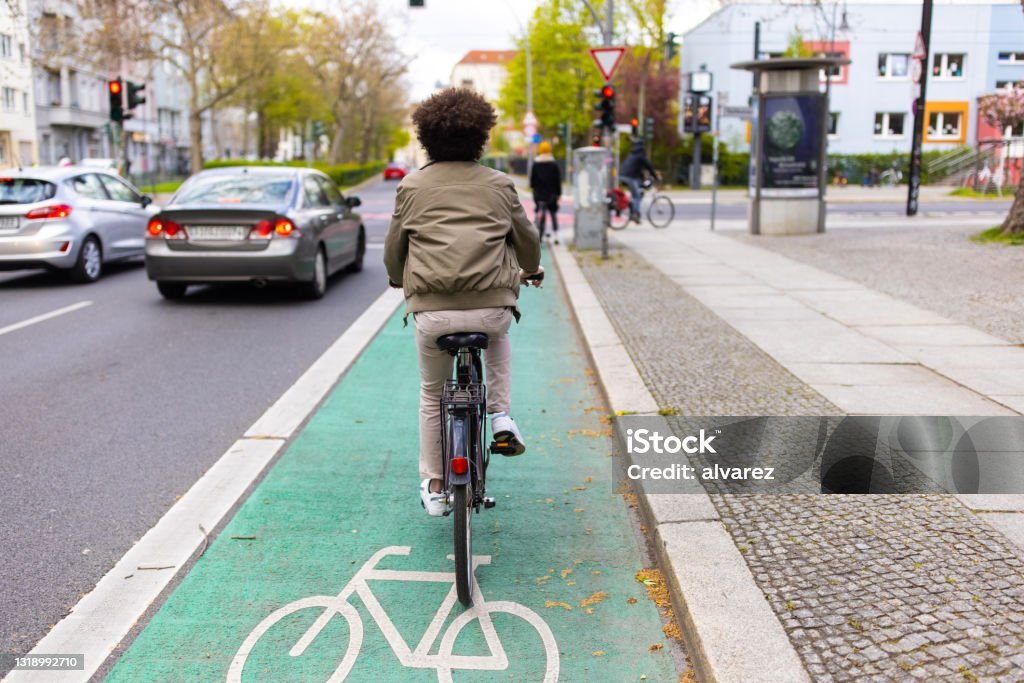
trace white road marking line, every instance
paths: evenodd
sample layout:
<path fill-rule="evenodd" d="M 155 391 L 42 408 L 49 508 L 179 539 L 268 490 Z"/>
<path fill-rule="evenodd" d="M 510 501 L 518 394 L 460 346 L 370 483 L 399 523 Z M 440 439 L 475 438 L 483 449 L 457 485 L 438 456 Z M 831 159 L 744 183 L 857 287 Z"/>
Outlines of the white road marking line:
<path fill-rule="evenodd" d="M 283 446 L 290 435 L 318 406 L 321 400 L 373 339 L 404 299 L 401 291 L 389 289 L 378 297 L 277 402 L 272 405 L 256 422 L 122 558 L 98 583 L 30 652 L 34 655 L 58 652 L 84 653 L 85 671 L 62 672 L 60 681 L 87 681 L 126 635 L 204 541 L 202 529 L 213 530 Z M 11 671 L 3 681 L 13 683 L 28 681 L 53 682 L 53 671 Z M 176 570 L 163 572 L 139 572 L 139 565 L 173 566 Z"/>
<path fill-rule="evenodd" d="M 93 305 L 93 301 L 81 301 L 81 302 L 43 314 L 0 328 L 0 336 L 32 325 L 62 315 Z"/>

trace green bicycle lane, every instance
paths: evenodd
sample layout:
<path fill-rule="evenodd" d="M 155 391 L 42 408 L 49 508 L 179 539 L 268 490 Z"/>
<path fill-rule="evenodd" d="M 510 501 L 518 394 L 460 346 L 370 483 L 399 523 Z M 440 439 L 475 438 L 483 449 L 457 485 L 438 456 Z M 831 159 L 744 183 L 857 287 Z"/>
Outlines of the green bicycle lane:
<path fill-rule="evenodd" d="M 474 556 L 485 556 L 474 573 L 485 601 L 460 618 L 465 609 L 451 599 L 452 520 L 425 516 L 418 499 L 417 446 L 418 374 L 412 330 L 395 314 L 116 664 L 107 681 L 326 681 L 374 681 L 487 680 L 542 681 L 556 670 L 563 681 L 675 681 L 678 677 L 657 610 L 636 578 L 642 558 L 623 498 L 612 493 L 612 443 L 601 417 L 604 411 L 554 273 L 550 272 L 544 289 L 522 292 L 523 322 L 513 326 L 513 410 L 529 448 L 520 458 L 492 457 L 487 488 L 498 504 L 474 517 Z M 358 582 L 375 558 L 375 569 L 394 571 Z M 289 653 L 306 632 L 314 636 L 301 654 Z"/>

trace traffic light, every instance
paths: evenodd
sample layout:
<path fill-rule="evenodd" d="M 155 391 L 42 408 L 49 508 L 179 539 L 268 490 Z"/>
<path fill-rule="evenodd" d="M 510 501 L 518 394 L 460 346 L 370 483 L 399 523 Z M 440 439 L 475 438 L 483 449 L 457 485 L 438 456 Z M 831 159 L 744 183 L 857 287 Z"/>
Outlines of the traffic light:
<path fill-rule="evenodd" d="M 109 101 L 110 113 L 110 120 L 119 123 L 124 120 L 123 97 L 123 87 L 122 82 L 119 77 L 117 80 L 112 80 L 108 82 Z"/>
<path fill-rule="evenodd" d="M 666 50 L 667 59 L 670 61 L 675 57 L 678 52 L 678 47 L 676 43 L 677 35 L 673 32 L 667 33 Z"/>
<path fill-rule="evenodd" d="M 615 104 L 614 100 L 615 92 L 615 88 L 610 83 L 606 83 L 600 90 L 595 91 L 595 96 L 598 100 L 594 107 L 601 112 L 600 121 L 601 127 L 607 129 L 612 129 L 615 125 Z"/>
<path fill-rule="evenodd" d="M 137 84 L 130 81 L 126 81 L 125 88 L 127 95 L 127 110 L 133 110 L 138 106 L 146 102 L 146 98 L 138 94 L 145 89 L 146 85 L 144 84 Z"/>
<path fill-rule="evenodd" d="M 312 137 L 314 141 L 319 139 L 323 135 L 324 131 L 323 123 L 317 119 L 312 122 Z"/>
<path fill-rule="evenodd" d="M 654 117 L 646 117 L 644 124 L 644 138 L 649 141 L 653 140 L 654 134 Z"/>
<path fill-rule="evenodd" d="M 696 95 L 688 94 L 684 96 L 683 105 L 683 133 L 694 133 L 694 128 L 696 101 Z"/>
<path fill-rule="evenodd" d="M 556 125 L 557 137 L 561 140 L 565 140 L 568 136 L 568 124 L 564 122 Z"/>
<path fill-rule="evenodd" d="M 412 8 L 417 7 L 421 8 L 424 7 L 424 0 L 409 0 L 409 7 Z"/>
<path fill-rule="evenodd" d="M 634 138 L 639 135 L 639 118 L 634 117 L 630 120 L 631 130 L 631 134 Z"/>

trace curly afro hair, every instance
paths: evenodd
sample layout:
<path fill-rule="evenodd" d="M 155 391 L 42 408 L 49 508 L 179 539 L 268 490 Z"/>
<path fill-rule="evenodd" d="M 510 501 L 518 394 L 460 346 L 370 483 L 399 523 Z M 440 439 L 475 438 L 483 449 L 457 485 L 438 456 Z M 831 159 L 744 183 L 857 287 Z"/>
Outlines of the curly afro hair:
<path fill-rule="evenodd" d="M 480 94 L 465 88 L 448 88 L 432 95 L 417 108 L 412 118 L 420 142 L 426 150 L 431 160 L 436 162 L 453 161 L 478 161 L 482 155 L 490 133 L 497 120 L 494 108 Z"/>

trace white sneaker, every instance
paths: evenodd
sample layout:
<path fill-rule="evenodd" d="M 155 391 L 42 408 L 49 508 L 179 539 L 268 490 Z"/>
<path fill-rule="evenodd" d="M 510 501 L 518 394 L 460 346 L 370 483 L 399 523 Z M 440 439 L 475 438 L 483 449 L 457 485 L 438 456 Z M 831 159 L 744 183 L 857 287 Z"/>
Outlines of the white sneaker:
<path fill-rule="evenodd" d="M 494 441 L 498 443 L 505 442 L 509 443 L 514 452 L 504 454 L 509 456 L 520 455 L 525 452 L 525 442 L 514 420 L 504 412 L 492 414 L 492 432 Z"/>
<path fill-rule="evenodd" d="M 447 508 L 445 502 L 445 496 L 444 492 L 434 492 L 430 490 L 430 485 L 431 479 L 423 479 L 420 485 L 420 492 L 421 504 L 429 516 L 444 516 Z"/>

